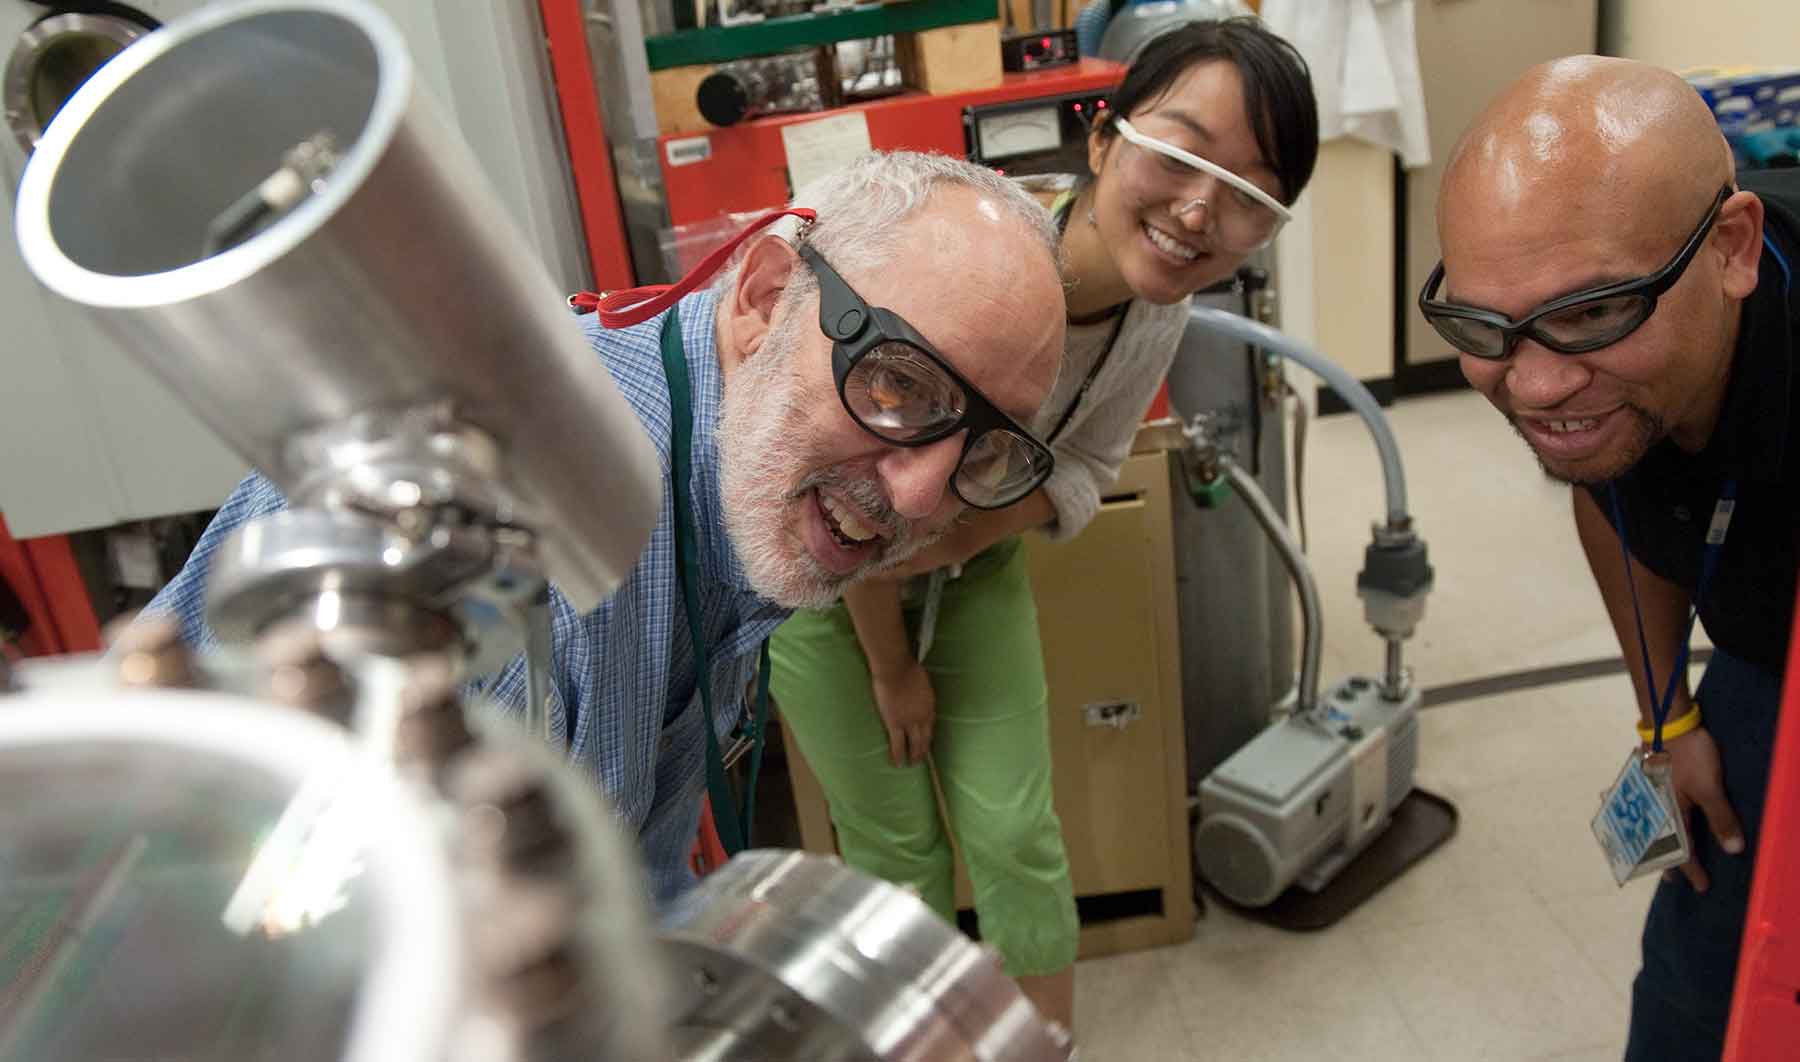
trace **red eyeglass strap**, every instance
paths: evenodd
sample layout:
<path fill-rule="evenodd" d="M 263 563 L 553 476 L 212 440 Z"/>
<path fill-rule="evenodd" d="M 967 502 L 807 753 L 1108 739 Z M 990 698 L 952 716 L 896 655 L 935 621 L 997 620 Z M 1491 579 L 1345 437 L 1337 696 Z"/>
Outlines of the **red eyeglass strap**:
<path fill-rule="evenodd" d="M 726 243 L 707 256 L 698 266 L 674 285 L 650 285 L 604 293 L 582 292 L 571 295 L 567 304 L 578 314 L 598 312 L 602 328 L 613 329 L 639 324 L 659 314 L 705 282 L 724 266 L 742 243 L 760 230 L 783 217 L 791 215 L 810 223 L 816 219 L 816 212 L 808 208 L 783 208 L 763 215 Z"/>

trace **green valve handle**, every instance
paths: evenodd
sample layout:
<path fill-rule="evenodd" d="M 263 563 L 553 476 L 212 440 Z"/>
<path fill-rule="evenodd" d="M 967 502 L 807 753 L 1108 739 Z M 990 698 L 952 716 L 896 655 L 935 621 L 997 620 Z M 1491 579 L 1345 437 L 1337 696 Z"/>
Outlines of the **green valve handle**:
<path fill-rule="evenodd" d="M 1200 508 L 1215 509 L 1223 507 L 1233 492 L 1228 478 L 1221 474 L 1208 481 L 1202 480 L 1193 469 L 1184 467 L 1183 471 L 1191 497 Z"/>

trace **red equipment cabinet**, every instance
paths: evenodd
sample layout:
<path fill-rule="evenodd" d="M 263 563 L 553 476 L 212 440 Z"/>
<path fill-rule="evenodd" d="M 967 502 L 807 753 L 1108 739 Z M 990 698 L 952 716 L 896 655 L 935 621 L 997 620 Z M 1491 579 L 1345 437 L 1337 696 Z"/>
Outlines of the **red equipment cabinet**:
<path fill-rule="evenodd" d="M 1800 1056 L 1800 885 L 1800 804 L 1800 624 L 1796 624 L 1791 643 L 1768 790 L 1766 794 L 1756 870 L 1745 927 L 1724 1059 L 1728 1062 L 1770 1062 Z"/>
<path fill-rule="evenodd" d="M 914 92 L 826 112 L 771 116 L 700 134 L 674 135 L 659 137 L 659 159 L 672 224 L 676 226 L 709 220 L 725 213 L 760 210 L 784 203 L 790 198 L 785 150 L 781 131 L 782 127 L 857 111 L 867 115 L 870 145 L 877 150 L 931 151 L 961 157 L 968 154 L 963 119 L 964 108 L 1086 93 L 1105 93 L 1114 87 L 1125 72 L 1122 64 L 1086 58 L 1075 65 L 1025 73 L 1007 74 L 999 88 L 937 96 Z M 677 151 L 677 158 L 694 158 L 671 166 L 671 144 L 687 147 L 706 140 L 705 151 Z"/>
<path fill-rule="evenodd" d="M 700 223 L 731 213 L 760 211 L 786 203 L 791 196 L 782 128 L 858 110 L 866 115 L 872 149 L 932 151 L 964 158 L 968 150 L 964 121 L 965 108 L 1108 93 L 1118 84 L 1126 69 L 1125 65 L 1097 59 L 1084 59 L 1073 65 L 1038 71 L 1006 74 L 999 88 L 934 96 L 915 92 L 826 112 L 772 116 L 704 133 L 660 136 L 658 150 L 671 222 L 677 226 Z M 1159 390 L 1145 416 L 1150 421 L 1169 414 L 1166 386 Z M 691 160 L 671 164 L 671 156 Z M 703 140 L 704 150 L 693 150 Z"/>

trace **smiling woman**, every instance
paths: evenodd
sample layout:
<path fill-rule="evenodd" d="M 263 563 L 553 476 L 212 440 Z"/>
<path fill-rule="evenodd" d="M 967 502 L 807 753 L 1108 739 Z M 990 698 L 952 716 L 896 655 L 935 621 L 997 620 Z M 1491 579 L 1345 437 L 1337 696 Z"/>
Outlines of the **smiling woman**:
<path fill-rule="evenodd" d="M 1133 296 L 1155 303 L 1170 303 L 1230 276 L 1246 255 L 1273 240 L 1290 206 L 1309 180 L 1317 158 L 1317 111 L 1305 65 L 1293 48 L 1250 19 L 1188 24 L 1151 41 L 1139 53 L 1089 140 L 1089 166 L 1095 176 L 1080 191 L 1069 216 L 1088 225 L 1071 227 L 1065 243 L 1073 276 L 1082 284 L 1069 299 L 1072 315 L 1091 313 Z"/>

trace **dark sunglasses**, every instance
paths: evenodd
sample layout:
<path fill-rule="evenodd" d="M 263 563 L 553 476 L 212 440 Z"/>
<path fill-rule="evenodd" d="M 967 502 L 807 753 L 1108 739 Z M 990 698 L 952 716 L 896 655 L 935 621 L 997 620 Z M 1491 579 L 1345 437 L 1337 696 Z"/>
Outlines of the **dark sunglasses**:
<path fill-rule="evenodd" d="M 1676 256 L 1660 269 L 1643 277 L 1587 289 L 1554 299 L 1516 321 L 1494 311 L 1439 301 L 1435 297 L 1445 275 L 1441 260 L 1419 294 L 1418 305 L 1423 316 L 1446 341 L 1458 350 L 1479 358 L 1495 360 L 1509 356 L 1519 337 L 1524 335 L 1553 351 L 1565 354 L 1580 354 L 1606 347 L 1628 336 L 1653 314 L 1659 298 L 1677 283 L 1705 241 L 1721 209 L 1734 190 L 1729 183 L 1721 188 L 1706 216 Z"/>
<path fill-rule="evenodd" d="M 885 442 L 902 447 L 923 447 L 965 429 L 969 432 L 950 485 L 959 498 L 976 509 L 1000 509 L 1023 499 L 1047 479 L 1055 466 L 1051 451 L 954 370 L 913 327 L 891 310 L 868 305 L 811 245 L 801 244 L 798 253 L 819 280 L 819 327 L 833 343 L 833 367 L 838 393 L 846 411 L 865 430 Z"/>

